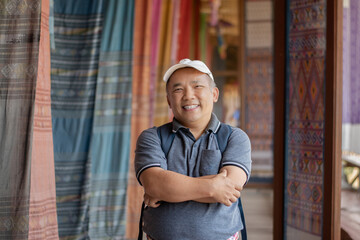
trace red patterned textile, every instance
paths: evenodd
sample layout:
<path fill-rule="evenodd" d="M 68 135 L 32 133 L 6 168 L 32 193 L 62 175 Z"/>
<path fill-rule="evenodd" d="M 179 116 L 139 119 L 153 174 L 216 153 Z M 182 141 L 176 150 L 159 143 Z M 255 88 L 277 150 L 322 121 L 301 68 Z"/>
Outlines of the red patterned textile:
<path fill-rule="evenodd" d="M 289 2 L 289 12 L 290 16 L 288 26 L 288 71 L 287 82 L 288 90 L 286 102 L 287 108 L 286 152 L 285 183 L 285 232 L 288 239 L 321 239 L 322 234 L 323 204 L 324 132 L 324 104 L 326 41 L 326 1 L 298 1 L 294 0 Z"/>

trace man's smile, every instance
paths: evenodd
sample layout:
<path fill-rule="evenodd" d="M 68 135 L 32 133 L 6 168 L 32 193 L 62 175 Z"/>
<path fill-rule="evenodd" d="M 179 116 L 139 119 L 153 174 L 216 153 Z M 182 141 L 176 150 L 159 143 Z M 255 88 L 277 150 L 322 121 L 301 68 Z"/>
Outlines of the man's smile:
<path fill-rule="evenodd" d="M 192 110 L 200 106 L 197 104 L 193 104 L 195 105 L 187 105 L 182 107 L 186 110 Z"/>

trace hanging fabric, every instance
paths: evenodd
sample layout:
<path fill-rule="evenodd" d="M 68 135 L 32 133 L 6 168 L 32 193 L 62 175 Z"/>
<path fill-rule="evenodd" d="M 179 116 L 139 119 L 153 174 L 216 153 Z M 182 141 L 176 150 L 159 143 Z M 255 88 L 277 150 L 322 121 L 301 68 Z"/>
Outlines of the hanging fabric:
<path fill-rule="evenodd" d="M 170 65 L 171 53 L 171 47 L 172 27 L 174 10 L 172 1 L 163 1 L 162 4 L 160 22 L 160 27 L 159 46 L 161 46 L 159 49 L 157 67 L 156 95 L 155 103 L 154 120 L 154 125 L 157 126 L 161 125 L 165 123 L 169 120 L 169 110 L 166 98 L 165 84 L 162 79 L 163 75 Z"/>
<path fill-rule="evenodd" d="M 159 75 L 158 70 L 159 49 L 160 45 L 159 43 L 160 33 L 160 26 L 162 4 L 162 0 L 153 0 L 152 8 L 151 29 L 151 45 L 150 64 L 151 68 L 150 77 L 150 126 L 154 125 L 155 108 L 156 90 L 158 75 Z"/>
<path fill-rule="evenodd" d="M 139 216 L 143 194 L 143 191 L 136 179 L 134 167 L 134 153 L 136 146 L 136 140 L 142 131 L 150 127 L 150 108 L 151 104 L 150 99 L 150 79 L 151 63 L 152 17 L 153 19 L 152 10 L 153 0 L 147 0 L 145 1 L 136 1 L 135 6 L 134 30 L 133 71 L 132 105 L 131 127 L 131 131 L 129 179 L 127 193 L 127 206 L 126 210 L 127 214 L 126 223 L 126 239 L 136 239 L 138 230 Z"/>
<path fill-rule="evenodd" d="M 92 163 L 90 183 L 89 232 L 90 239 L 121 239 L 125 237 L 126 223 L 126 197 L 129 166 L 130 142 L 132 93 L 132 61 L 134 0 L 106 0 L 104 4 L 104 15 L 102 31 L 99 65 L 95 96 L 94 119 L 90 148 L 90 156 Z"/>
<path fill-rule="evenodd" d="M 190 58 L 189 53 L 190 55 L 190 42 L 192 18 L 192 2 L 189 0 L 182 0 L 180 6 L 180 11 L 179 30 L 180 34 L 178 36 L 178 42 L 179 46 L 177 50 L 177 62 L 185 58 Z"/>
<path fill-rule="evenodd" d="M 40 31 L 40 0 L 29 0 L 27 1 L 0 1 L 0 18 L 1 23 L 0 40 L 1 45 L 0 52 L 2 57 L 0 63 L 0 134 L 1 138 L 0 151 L 0 202 L 1 206 L 0 217 L 0 239 L 28 239 L 29 223 L 30 187 L 31 171 L 31 162 L 33 139 L 35 92 L 37 75 Z"/>
<path fill-rule="evenodd" d="M 55 48 L 51 53 L 51 91 L 53 132 L 57 202 L 59 238 L 71 238 L 76 239 L 88 237 L 89 225 L 90 174 L 91 174 L 90 142 L 93 124 L 94 107 L 100 47 L 101 33 L 101 28 L 103 20 L 102 9 L 102 1 L 91 1 L 83 0 L 79 1 L 61 0 L 54 2 L 54 32 Z"/>
<path fill-rule="evenodd" d="M 53 141 L 51 115 L 51 96 L 50 91 L 51 87 L 50 74 L 50 50 L 49 27 L 49 0 L 42 0 L 41 7 L 41 27 L 36 88 L 33 128 L 31 158 L 31 174 L 30 197 L 29 220 L 29 232 L 28 239 L 58 239 L 58 229 L 56 207 L 55 176 L 54 164 Z"/>
<path fill-rule="evenodd" d="M 133 20 L 134 1 L 99 1 L 55 1 L 54 10 L 54 22 L 55 48 L 52 55 L 52 95 L 54 144 L 57 186 L 59 225 L 59 233 L 61 238 L 94 238 L 98 239 L 113 238 L 121 238 L 125 237 L 126 219 L 126 199 L 129 151 L 130 147 L 131 85 Z"/>
<path fill-rule="evenodd" d="M 343 155 L 347 158 L 359 160 L 360 156 L 360 80 L 360 72 L 359 68 L 360 62 L 360 32 L 358 26 L 360 23 L 360 5 L 359 1 L 354 0 L 344 1 L 343 28 L 343 106 L 342 144 Z"/>

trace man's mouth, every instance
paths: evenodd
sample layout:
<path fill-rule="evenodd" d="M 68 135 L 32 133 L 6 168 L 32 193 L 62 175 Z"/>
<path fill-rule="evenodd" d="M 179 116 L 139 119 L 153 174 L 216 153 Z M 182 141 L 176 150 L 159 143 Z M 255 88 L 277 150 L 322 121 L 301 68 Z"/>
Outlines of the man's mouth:
<path fill-rule="evenodd" d="M 182 107 L 186 110 L 191 110 L 196 108 L 200 105 L 186 105 L 188 106 L 184 106 Z"/>

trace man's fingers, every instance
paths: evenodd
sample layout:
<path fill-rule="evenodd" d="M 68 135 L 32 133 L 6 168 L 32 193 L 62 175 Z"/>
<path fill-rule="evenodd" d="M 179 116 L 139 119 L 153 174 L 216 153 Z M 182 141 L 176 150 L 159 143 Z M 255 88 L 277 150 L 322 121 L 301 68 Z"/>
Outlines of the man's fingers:
<path fill-rule="evenodd" d="M 241 192 L 239 191 L 235 191 L 234 196 L 237 198 L 239 198 L 241 194 Z"/>
<path fill-rule="evenodd" d="M 160 202 L 149 202 L 148 205 L 149 207 L 156 208 L 160 206 Z"/>
<path fill-rule="evenodd" d="M 234 197 L 230 198 L 230 202 L 233 203 L 237 201 L 237 198 L 233 196 Z"/>
<path fill-rule="evenodd" d="M 230 202 L 232 201 L 227 200 L 228 201 L 223 202 L 223 204 L 229 207 L 229 205 L 230 207 L 232 203 Z"/>
<path fill-rule="evenodd" d="M 238 191 L 242 191 L 243 190 L 243 186 L 238 184 L 235 186 L 235 189 Z"/>

